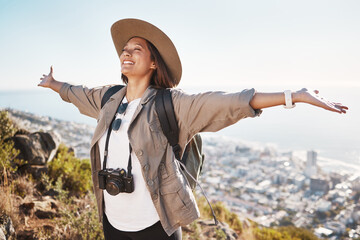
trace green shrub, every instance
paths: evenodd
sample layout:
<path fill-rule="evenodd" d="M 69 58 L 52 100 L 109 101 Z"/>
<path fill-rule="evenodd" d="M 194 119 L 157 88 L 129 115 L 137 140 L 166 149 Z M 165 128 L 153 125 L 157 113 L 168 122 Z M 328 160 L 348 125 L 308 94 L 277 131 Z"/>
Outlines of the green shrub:
<path fill-rule="evenodd" d="M 226 240 L 227 238 L 227 237 L 223 230 L 219 227 L 217 229 L 216 227 L 215 234 L 216 240 Z"/>
<path fill-rule="evenodd" d="M 319 240 L 315 235 L 308 230 L 306 229 L 301 228 L 297 228 L 293 226 L 287 226 L 289 227 L 271 228 L 261 228 L 257 227 L 253 228 L 253 233 L 255 237 L 256 240 Z"/>
<path fill-rule="evenodd" d="M 285 232 L 291 236 L 293 240 L 294 239 L 309 240 L 318 240 L 318 239 L 313 233 L 308 230 L 303 228 L 298 228 L 293 226 L 290 226 L 286 227 L 280 227 L 278 230 L 283 233 Z"/>
<path fill-rule="evenodd" d="M 8 112 L 6 111 L 0 111 L 0 141 L 4 141 L 4 140 L 13 136 L 17 130 L 8 116 Z"/>
<path fill-rule="evenodd" d="M 91 173 L 91 169 L 90 160 L 86 159 L 80 159 L 75 157 L 73 152 L 69 152 L 68 148 L 64 145 L 62 143 L 59 147 L 57 155 L 53 160 L 48 163 L 48 174 L 53 184 L 60 178 L 63 185 L 63 190 L 69 191 L 70 195 L 83 196 L 92 189 Z"/>
<path fill-rule="evenodd" d="M 255 228 L 253 229 L 253 233 L 254 235 L 256 240 L 294 240 L 296 239 L 292 239 L 287 233 L 282 233 L 274 229 L 268 228 Z"/>
<path fill-rule="evenodd" d="M 0 183 L 1 183 L 7 186 L 8 184 L 8 179 L 11 175 L 17 171 L 16 163 L 21 161 L 15 159 L 19 153 L 19 151 L 15 149 L 13 141 L 8 140 L 15 134 L 17 129 L 13 126 L 13 122 L 9 119 L 7 111 L 0 111 L 0 177 Z"/>

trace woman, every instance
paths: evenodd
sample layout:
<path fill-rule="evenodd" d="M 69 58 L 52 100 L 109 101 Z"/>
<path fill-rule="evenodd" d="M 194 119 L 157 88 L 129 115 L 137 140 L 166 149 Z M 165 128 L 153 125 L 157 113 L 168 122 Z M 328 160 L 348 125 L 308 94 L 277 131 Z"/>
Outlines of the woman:
<path fill-rule="evenodd" d="M 180 60 L 175 47 L 171 41 L 161 30 L 147 22 L 135 19 L 124 19 L 114 23 L 111 29 L 113 40 L 120 59 L 122 78 L 126 86 L 112 96 L 102 109 L 100 101 L 110 86 L 89 89 L 82 86 L 75 86 L 54 80 L 52 66 L 50 73 L 42 77 L 39 86 L 50 88 L 59 93 L 63 100 L 73 103 L 81 113 L 97 119 L 98 123 L 91 144 L 91 153 L 92 175 L 100 220 L 103 220 L 105 239 L 181 239 L 181 226 L 185 226 L 199 217 L 199 212 L 193 194 L 186 182 L 178 165 L 174 159 L 173 151 L 161 130 L 159 121 L 154 106 L 154 97 L 158 88 L 174 88 L 180 81 L 182 69 Z M 318 91 L 313 93 L 303 89 L 296 92 L 259 93 L 252 89 L 236 93 L 213 92 L 191 95 L 172 89 L 172 96 L 175 114 L 179 124 L 179 145 L 183 151 L 188 141 L 198 132 L 216 131 L 232 124 L 245 117 L 252 117 L 260 115 L 261 109 L 284 104 L 289 108 L 299 101 L 339 113 L 346 113 L 347 107 L 340 104 L 327 101 L 317 95 Z M 130 185 L 121 191 L 104 190 L 103 175 L 108 168 L 123 169 L 124 173 L 130 171 L 129 164 L 132 164 L 133 179 L 129 178 Z"/>

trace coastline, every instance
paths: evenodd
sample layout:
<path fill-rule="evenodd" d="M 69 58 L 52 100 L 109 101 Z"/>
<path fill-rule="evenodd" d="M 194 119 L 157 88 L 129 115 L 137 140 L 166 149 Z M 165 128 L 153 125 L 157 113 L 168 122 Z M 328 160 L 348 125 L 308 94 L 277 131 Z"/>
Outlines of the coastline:
<path fill-rule="evenodd" d="M 282 151 L 289 151 L 314 150 L 318 152 L 320 157 L 328 158 L 360 166 L 360 128 L 358 128 L 358 124 L 360 117 L 356 115 L 360 110 L 360 105 L 355 105 L 357 97 L 357 89 L 353 89 L 342 99 L 334 93 L 342 92 L 341 88 L 330 88 L 324 90 L 323 93 L 333 99 L 339 99 L 345 103 L 350 103 L 355 104 L 349 106 L 350 110 L 346 115 L 335 114 L 315 108 L 298 104 L 296 108 L 292 110 L 285 110 L 281 107 L 277 107 L 264 110 L 261 116 L 251 119 L 245 119 L 216 133 L 222 136 L 234 137 L 238 139 L 244 139 L 249 142 L 257 142 L 263 145 L 274 145 Z M 86 124 L 92 127 L 96 127 L 96 120 L 80 114 L 77 108 L 70 104 L 65 102 L 56 94 L 45 89 L 37 89 L 35 90 L 11 91 L 0 91 L 0 108 L 10 108 L 19 110 L 64 121 L 69 121 L 81 124 Z M 203 92 L 212 86 L 205 87 L 188 88 L 183 89 L 187 92 L 192 93 Z M 244 86 L 231 87 L 223 90 L 231 91 L 241 90 Z M 272 90 L 269 86 L 265 91 Z"/>

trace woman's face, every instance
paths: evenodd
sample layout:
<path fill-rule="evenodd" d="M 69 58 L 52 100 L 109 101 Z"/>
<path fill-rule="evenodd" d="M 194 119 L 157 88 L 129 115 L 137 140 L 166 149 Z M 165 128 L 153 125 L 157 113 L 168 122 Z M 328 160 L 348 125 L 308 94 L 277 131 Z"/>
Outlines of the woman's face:
<path fill-rule="evenodd" d="M 135 37 L 130 39 L 124 47 L 121 55 L 120 56 L 121 67 L 121 71 L 129 80 L 134 77 L 137 78 L 141 78 L 145 77 L 150 79 L 153 72 L 155 68 L 155 64 L 153 60 L 151 60 L 151 54 L 149 50 L 147 45 L 146 40 L 138 37 Z"/>

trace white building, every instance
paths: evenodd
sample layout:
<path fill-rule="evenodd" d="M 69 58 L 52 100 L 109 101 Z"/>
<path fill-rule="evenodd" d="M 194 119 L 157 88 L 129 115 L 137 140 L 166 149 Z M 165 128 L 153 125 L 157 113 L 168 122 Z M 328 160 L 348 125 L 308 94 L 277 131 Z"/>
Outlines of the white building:
<path fill-rule="evenodd" d="M 317 202 L 316 206 L 317 204 L 317 211 L 321 212 L 325 212 L 330 210 L 331 208 L 331 202 L 329 201 L 323 200 L 325 199 L 321 199 Z"/>
<path fill-rule="evenodd" d="M 333 232 L 332 230 L 322 227 L 318 227 L 320 228 L 316 228 L 315 231 L 314 230 L 316 236 L 318 237 L 322 237 L 324 236 L 329 237 Z"/>
<path fill-rule="evenodd" d="M 331 230 L 332 231 L 337 234 L 343 234 L 345 232 L 346 228 L 344 224 L 340 223 L 341 222 L 329 221 L 331 222 L 326 222 L 325 225 L 326 228 Z"/>
<path fill-rule="evenodd" d="M 317 172 L 317 152 L 311 150 L 307 152 L 307 159 L 305 171 L 305 175 L 310 178 L 310 177 L 315 176 L 316 176 Z"/>

